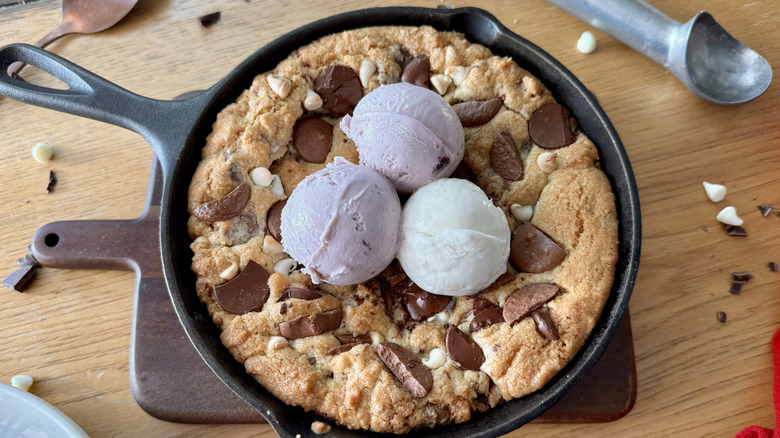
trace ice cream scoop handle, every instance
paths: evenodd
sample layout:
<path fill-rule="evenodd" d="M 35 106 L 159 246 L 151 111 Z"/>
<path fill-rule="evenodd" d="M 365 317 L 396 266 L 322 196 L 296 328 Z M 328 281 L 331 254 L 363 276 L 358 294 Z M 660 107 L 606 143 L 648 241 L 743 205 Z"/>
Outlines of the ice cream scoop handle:
<path fill-rule="evenodd" d="M 670 48 L 680 24 L 652 6 L 641 0 L 546 0 L 550 3 L 571 14 L 581 20 L 595 27 L 664 66 L 668 65 Z"/>

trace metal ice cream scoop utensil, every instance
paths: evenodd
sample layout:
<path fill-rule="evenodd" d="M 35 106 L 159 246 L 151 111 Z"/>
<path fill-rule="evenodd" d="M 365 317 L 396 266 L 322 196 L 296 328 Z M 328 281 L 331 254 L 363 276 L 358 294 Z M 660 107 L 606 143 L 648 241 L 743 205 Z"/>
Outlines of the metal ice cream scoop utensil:
<path fill-rule="evenodd" d="M 62 22 L 51 32 L 34 45 L 42 48 L 51 42 L 62 36 L 73 33 L 93 33 L 102 31 L 116 24 L 130 12 L 138 0 L 62 0 Z M 11 76 L 18 72 L 25 64 L 18 62 L 10 65 L 7 72 Z"/>
<path fill-rule="evenodd" d="M 547 0 L 547 1 L 606 33 L 664 66 L 698 96 L 717 104 L 734 104 L 746 102 L 762 94 L 770 84 L 773 70 L 765 59 L 733 37 L 706 12 L 701 12 L 689 21 L 682 24 L 670 18 L 655 8 L 640 0 Z"/>

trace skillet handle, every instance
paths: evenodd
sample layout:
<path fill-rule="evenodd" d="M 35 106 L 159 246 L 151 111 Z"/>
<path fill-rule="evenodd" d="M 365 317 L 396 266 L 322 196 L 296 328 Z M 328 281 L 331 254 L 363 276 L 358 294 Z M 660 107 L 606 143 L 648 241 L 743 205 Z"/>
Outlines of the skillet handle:
<path fill-rule="evenodd" d="M 205 103 L 208 93 L 186 101 L 167 101 L 145 98 L 124 89 L 86 70 L 55 54 L 28 44 L 11 44 L 0 49 L 0 94 L 22 102 L 108 123 L 135 131 L 144 137 L 152 146 L 161 162 L 164 174 L 178 156 L 182 147 Z M 19 61 L 35 66 L 64 82 L 69 88 L 65 90 L 45 87 L 28 83 L 21 79 L 4 74 L 10 65 Z"/>

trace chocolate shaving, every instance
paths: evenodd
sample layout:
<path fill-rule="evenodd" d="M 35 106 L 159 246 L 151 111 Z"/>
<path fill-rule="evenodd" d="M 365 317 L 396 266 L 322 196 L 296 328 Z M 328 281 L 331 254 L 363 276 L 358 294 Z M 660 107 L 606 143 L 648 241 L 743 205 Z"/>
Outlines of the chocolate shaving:
<path fill-rule="evenodd" d="M 221 12 L 216 12 L 199 17 L 198 20 L 202 26 L 206 27 L 210 27 L 218 22 L 221 18 Z"/>
<path fill-rule="evenodd" d="M 46 190 L 47 193 L 51 193 L 53 190 L 57 182 L 57 179 L 55 174 L 53 170 L 50 170 L 49 172 L 47 185 Z"/>
<path fill-rule="evenodd" d="M 743 227 L 739 226 L 724 224 L 722 224 L 722 225 L 728 236 L 740 237 L 744 237 L 748 236 L 746 231 Z"/>

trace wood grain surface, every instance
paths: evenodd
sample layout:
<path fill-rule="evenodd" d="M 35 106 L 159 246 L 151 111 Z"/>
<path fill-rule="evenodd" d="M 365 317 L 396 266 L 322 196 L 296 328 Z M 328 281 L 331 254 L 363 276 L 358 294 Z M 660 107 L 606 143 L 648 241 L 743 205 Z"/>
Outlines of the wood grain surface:
<path fill-rule="evenodd" d="M 625 418 L 611 423 L 580 425 L 531 424 L 507 435 L 512 437 L 697 436 L 730 436 L 751 423 L 770 428 L 774 423 L 771 395 L 772 368 L 770 338 L 780 325 L 780 274 L 768 271 L 767 262 L 780 262 L 780 217 L 760 215 L 758 204 L 780 205 L 780 95 L 775 83 L 759 99 L 735 107 L 716 106 L 694 96 L 666 70 L 596 30 L 598 49 L 588 56 L 575 50 L 578 36 L 590 27 L 541 0 L 484 0 L 478 4 L 453 0 L 446 3 L 486 8 L 513 30 L 558 58 L 596 95 L 621 136 L 634 168 L 642 206 L 643 236 L 641 267 L 630 306 L 638 375 L 638 397 L 634 409 Z M 43 270 L 25 294 L 0 289 L 0 381 L 8 382 L 14 374 L 29 374 L 36 379 L 32 391 L 70 416 L 92 437 L 246 437 L 275 436 L 268 425 L 189 425 L 164 422 L 147 415 L 135 404 L 128 382 L 134 274 L 127 272 Z M 140 136 L 123 129 L 19 103 L 0 96 L 0 277 L 15 270 L 14 260 L 24 254 L 37 228 L 50 221 L 84 219 L 128 219 L 140 216 L 144 205 L 152 153 Z M 132 13 L 115 27 L 99 34 L 67 36 L 51 45 L 49 49 L 131 91 L 152 98 L 169 99 L 185 91 L 208 88 L 266 42 L 302 24 L 353 8 L 388 5 L 380 1 L 350 2 L 308 1 L 305 6 L 289 0 L 228 0 L 209 2 L 190 0 L 142 0 Z M 780 13 L 773 1 L 723 0 L 674 1 L 656 0 L 651 3 L 679 21 L 686 21 L 699 10 L 708 10 L 727 30 L 768 59 L 771 65 L 780 66 Z M 0 8 L 0 44 L 37 41 L 60 22 L 60 1 L 38 0 Z M 727 237 L 714 217 L 725 205 L 734 205 L 745 222 L 747 238 Z M 729 191 L 725 201 L 715 205 L 706 199 L 701 181 L 725 184 Z M 730 272 L 748 270 L 755 275 L 738 296 L 729 294 Z M 55 146 L 53 161 L 39 164 L 30 157 L 31 145 L 43 141 Z M 220 10 L 223 18 L 211 28 L 201 28 L 196 17 Z M 59 182 L 51 194 L 45 191 L 49 169 L 56 171 Z M 53 83 L 32 68 L 22 74 L 35 83 Z M 436 7 L 438 0 L 419 0 L 399 4 Z M 728 314 L 724 324 L 715 317 L 718 310 Z"/>

